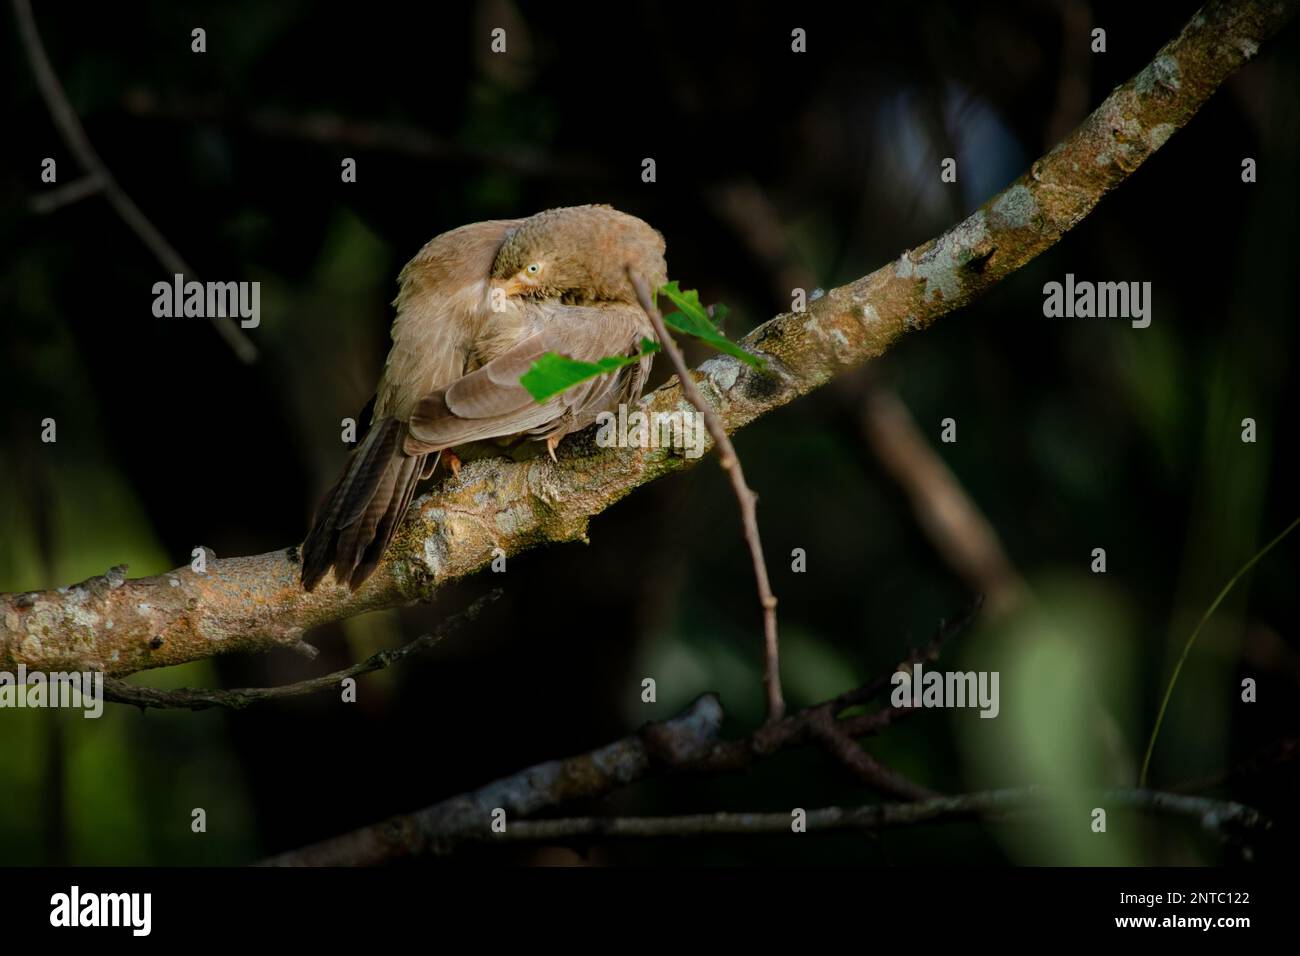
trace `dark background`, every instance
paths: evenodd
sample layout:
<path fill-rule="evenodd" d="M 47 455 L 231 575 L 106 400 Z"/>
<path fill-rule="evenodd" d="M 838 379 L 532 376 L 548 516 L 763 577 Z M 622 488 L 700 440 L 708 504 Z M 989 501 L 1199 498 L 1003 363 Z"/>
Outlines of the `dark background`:
<path fill-rule="evenodd" d="M 223 555 L 264 552 L 302 540 L 314 503 L 344 461 L 339 419 L 359 413 L 383 365 L 397 270 L 431 236 L 466 222 L 599 201 L 643 217 L 666 235 L 671 276 L 730 308 L 733 337 L 790 305 L 782 269 L 807 269 L 825 289 L 863 275 L 951 225 L 1013 179 L 1176 34 L 1196 4 L 1020 3 L 565 5 L 490 0 L 477 4 L 37 3 L 36 18 L 52 62 L 107 167 L 203 279 L 261 281 L 260 361 L 243 366 L 205 320 L 153 318 L 151 285 L 170 276 L 100 197 L 38 215 L 41 158 L 57 159 L 60 185 L 81 175 L 40 100 L 8 8 L 0 317 L 0 590 L 66 585 L 125 561 L 138 576 L 185 564 L 200 543 Z M 944 666 L 1001 671 L 1002 716 L 989 722 L 966 710 L 922 714 L 868 745 L 872 752 L 929 786 L 951 792 L 1040 781 L 1078 788 L 1132 784 L 1173 660 L 1200 615 L 1232 573 L 1297 514 L 1295 345 L 1300 33 L 1292 26 L 1061 243 L 974 305 L 903 341 L 876 367 L 991 521 L 1036 600 L 955 639 Z M 433 802 L 538 761 L 591 749 L 717 690 L 737 735 L 762 720 L 761 624 L 734 501 L 719 469 L 708 463 L 637 491 L 591 524 L 591 544 L 542 548 L 442 592 L 434 605 L 355 618 L 308 636 L 322 651 L 315 663 L 286 653 L 203 662 L 139 678 L 161 686 L 240 686 L 301 680 L 410 639 L 494 584 L 506 594 L 477 624 L 427 655 L 362 680 L 355 706 L 324 695 L 238 713 L 140 712 L 113 704 L 100 722 L 52 712 L 0 712 L 0 863 L 243 863 Z M 818 702 L 886 669 L 971 598 L 862 440 L 857 375 L 765 417 L 735 439 L 754 488 L 780 612 L 787 698 L 793 707 Z M 1299 733 L 1298 542 L 1288 539 L 1234 590 L 1201 637 L 1175 694 L 1151 775 L 1161 787 L 1222 772 Z M 537 850 L 469 851 L 461 858 L 524 861 L 1194 863 L 1231 857 L 1184 825 L 1113 816 L 1105 838 L 1078 827 L 959 824 L 861 836 L 702 840 Z M 644 814 L 856 804 L 874 797 L 819 752 L 794 751 L 738 777 L 652 781 L 573 812 Z M 1153 324 L 1043 318 L 1041 286 L 1070 272 L 1083 279 L 1153 283 Z M 1258 853 L 1277 860 L 1295 848 L 1296 767 L 1268 761 L 1213 792 L 1251 803 L 1279 820 Z M 742 213 L 758 203 L 780 223 L 780 269 L 756 256 Z M 1243 676 L 1260 681 L 1259 703 L 1238 701 Z M 958 158 L 958 184 L 938 181 L 943 156 Z M 508 54 L 488 53 L 494 26 L 507 28 Z M 957 418 L 958 442 L 939 444 L 940 420 Z M 1091 27 L 1107 29 L 1107 53 L 1088 52 Z M 1092 548 L 1107 548 L 1108 573 L 1089 573 Z M 191 808 L 208 810 L 208 833 L 190 833 Z M 808 53 L 790 52 L 791 28 L 808 30 Z M 657 679 L 658 704 L 639 701 L 644 676 Z M 357 159 L 358 182 L 339 182 L 342 158 Z M 207 53 L 189 52 L 193 27 L 207 29 Z M 57 444 L 39 442 L 44 417 L 57 419 Z M 1245 416 L 1259 423 L 1257 444 L 1239 440 Z M 1258 160 L 1258 183 L 1240 181 L 1245 156 Z M 807 550 L 808 573 L 790 572 L 794 547 Z M 657 182 L 641 182 L 642 158 L 656 158 Z"/>

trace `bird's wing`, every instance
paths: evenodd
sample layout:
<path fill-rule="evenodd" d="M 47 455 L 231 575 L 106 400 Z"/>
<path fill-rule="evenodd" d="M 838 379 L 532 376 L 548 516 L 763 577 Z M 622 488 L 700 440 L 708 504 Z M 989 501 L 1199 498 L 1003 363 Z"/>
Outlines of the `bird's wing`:
<path fill-rule="evenodd" d="M 523 220 L 495 220 L 462 226 L 432 239 L 402 270 L 396 305 L 398 313 L 392 328 L 393 343 L 377 393 L 375 416 L 405 420 L 421 398 L 435 389 L 449 384 L 464 374 L 470 345 L 485 325 L 500 317 L 491 313 L 488 286 L 493 261 L 506 237 Z"/>
<path fill-rule="evenodd" d="M 640 338 L 647 335 L 648 323 L 639 307 L 629 305 L 573 306 L 543 303 L 539 331 L 527 337 L 480 368 L 425 396 L 417 405 L 409 421 L 408 451 L 430 451 L 473 441 L 514 435 L 540 429 L 576 409 L 587 409 L 593 400 L 605 399 L 613 375 L 590 379 L 538 404 L 518 381 L 544 353 L 555 352 L 580 361 L 592 362 L 607 356 L 626 355 L 636 350 Z"/>

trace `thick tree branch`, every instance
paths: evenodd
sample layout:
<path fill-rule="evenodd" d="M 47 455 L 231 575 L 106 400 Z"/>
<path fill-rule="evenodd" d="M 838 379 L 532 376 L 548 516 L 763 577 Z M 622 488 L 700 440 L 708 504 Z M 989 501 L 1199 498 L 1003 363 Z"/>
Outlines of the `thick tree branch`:
<path fill-rule="evenodd" d="M 591 431 L 565 440 L 560 461 L 475 461 L 414 506 L 385 561 L 356 594 L 329 581 L 308 595 L 298 585 L 299 563 L 296 547 L 256 556 L 210 560 L 205 574 L 186 569 L 128 582 L 118 570 L 64 589 L 0 597 L 0 669 L 100 667 L 114 676 L 235 651 L 253 651 L 298 644 L 306 629 L 368 610 L 429 599 L 441 584 L 473 573 L 490 563 L 494 547 L 513 554 L 541 543 L 584 540 L 589 520 L 641 485 L 693 463 L 669 449 L 597 449 Z M 957 226 L 878 270 L 813 302 L 807 313 L 780 315 L 745 337 L 745 346 L 766 356 L 776 376 L 756 373 L 725 355 L 704 362 L 693 375 L 729 433 L 824 384 L 839 373 L 881 355 L 901 337 L 974 300 L 1052 245 L 1192 116 L 1229 74 L 1255 55 L 1261 44 L 1295 14 L 1300 0 L 1217 0 L 1206 5 L 1145 69 L 1114 92 L 1076 130 L 1014 183 Z M 678 384 L 669 384 L 646 399 L 651 410 L 689 409 Z"/>

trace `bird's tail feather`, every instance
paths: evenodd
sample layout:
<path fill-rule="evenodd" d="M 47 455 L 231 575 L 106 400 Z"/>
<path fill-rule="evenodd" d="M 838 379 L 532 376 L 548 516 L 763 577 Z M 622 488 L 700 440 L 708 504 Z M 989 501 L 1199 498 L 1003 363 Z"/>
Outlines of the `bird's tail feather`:
<path fill-rule="evenodd" d="M 402 448 L 407 426 L 387 417 L 372 424 L 337 481 L 324 498 L 302 549 L 302 585 L 311 592 L 331 567 L 336 580 L 355 590 L 376 568 L 411 500 L 418 483 L 428 472 L 425 455 L 407 456 Z"/>

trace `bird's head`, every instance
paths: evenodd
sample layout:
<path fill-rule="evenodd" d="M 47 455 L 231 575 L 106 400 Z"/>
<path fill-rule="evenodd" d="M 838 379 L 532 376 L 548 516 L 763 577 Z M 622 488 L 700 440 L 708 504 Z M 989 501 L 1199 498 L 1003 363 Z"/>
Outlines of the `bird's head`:
<path fill-rule="evenodd" d="M 636 302 L 635 292 L 626 276 L 629 268 L 641 275 L 655 289 L 667 281 L 663 236 L 643 221 L 602 204 L 551 209 L 528 218 L 508 236 L 496 257 L 491 275 L 494 284 L 502 288 L 507 296 L 562 300 L 577 304 L 600 302 Z"/>

